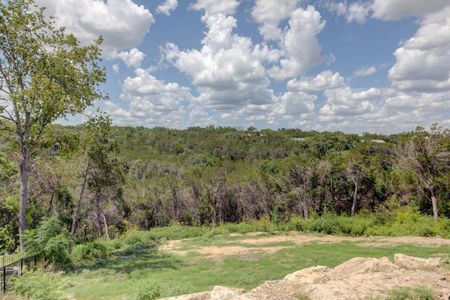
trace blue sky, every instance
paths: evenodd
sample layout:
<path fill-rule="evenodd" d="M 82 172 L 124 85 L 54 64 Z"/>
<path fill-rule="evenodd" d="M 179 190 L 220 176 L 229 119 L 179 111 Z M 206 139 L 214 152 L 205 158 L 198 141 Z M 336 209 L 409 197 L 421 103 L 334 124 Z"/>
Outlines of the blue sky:
<path fill-rule="evenodd" d="M 47 14 L 55 16 L 57 25 L 65 27 L 86 43 L 101 34 L 104 38 L 104 61 L 108 79 L 103 88 L 111 96 L 109 101 L 96 104 L 111 115 L 115 124 L 152 127 L 163 126 L 178 128 L 213 125 L 268 128 L 292 127 L 307 130 L 342 130 L 348 132 L 380 132 L 387 133 L 414 129 L 418 124 L 427 127 L 436 122 L 446 127 L 450 126 L 450 5 L 448 0 L 301 1 L 297 0 L 154 0 L 36 0 L 39 5 L 47 6 Z M 77 117 L 70 122 L 80 122 L 83 118 Z"/>

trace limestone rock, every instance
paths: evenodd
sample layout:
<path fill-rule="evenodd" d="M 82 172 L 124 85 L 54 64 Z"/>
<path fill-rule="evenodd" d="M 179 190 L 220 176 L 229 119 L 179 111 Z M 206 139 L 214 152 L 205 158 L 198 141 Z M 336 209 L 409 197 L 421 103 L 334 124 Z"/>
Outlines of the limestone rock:
<path fill-rule="evenodd" d="M 405 269 L 412 270 L 430 270 L 434 269 L 439 268 L 441 263 L 441 259 L 439 258 L 429 258 L 427 259 L 409 256 L 402 254 L 395 254 L 394 257 L 394 263 L 398 266 Z"/>
<path fill-rule="evenodd" d="M 184 295 L 172 297 L 163 298 L 160 300 L 210 300 L 210 292 L 199 292 L 201 293 L 197 293 Z"/>
<path fill-rule="evenodd" d="M 210 300 L 227 300 L 244 293 L 244 290 L 242 289 L 233 288 L 220 286 L 216 286 L 213 290 L 210 295 Z"/>
<path fill-rule="evenodd" d="M 289 274 L 285 276 L 284 280 L 291 281 L 301 284 L 311 284 L 320 282 L 327 279 L 326 275 L 329 271 L 330 269 L 328 267 L 324 266 L 317 266 L 308 268 Z"/>

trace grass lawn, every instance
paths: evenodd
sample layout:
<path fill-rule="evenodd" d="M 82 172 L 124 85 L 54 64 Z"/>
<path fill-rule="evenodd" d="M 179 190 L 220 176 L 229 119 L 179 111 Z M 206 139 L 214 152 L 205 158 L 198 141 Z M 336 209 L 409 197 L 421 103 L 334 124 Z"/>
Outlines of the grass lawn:
<path fill-rule="evenodd" d="M 206 238 L 193 238 L 182 243 L 181 248 L 190 252 L 185 256 L 179 256 L 156 250 L 155 245 L 140 246 L 117 252 L 112 258 L 87 265 L 77 271 L 65 275 L 74 285 L 67 291 L 78 299 L 133 299 L 139 287 L 153 283 L 159 285 L 163 296 L 171 296 L 208 290 L 217 285 L 223 285 L 250 289 L 267 280 L 281 279 L 287 274 L 309 266 L 322 265 L 333 267 L 353 257 L 359 256 L 368 257 L 378 257 L 386 256 L 392 259 L 395 253 L 401 253 L 421 257 L 439 256 L 450 259 L 450 246 L 432 246 L 426 247 L 414 245 L 384 246 L 373 247 L 355 242 L 323 243 L 312 242 L 300 245 L 287 242 L 271 244 L 275 246 L 283 246 L 284 248 L 274 253 L 254 252 L 239 256 L 226 256 L 219 259 L 215 258 L 209 258 L 195 252 L 196 247 L 209 246 L 237 245 L 254 248 L 261 247 L 267 247 L 267 244 L 249 245 L 239 241 L 249 236 L 232 236 L 228 235 Z"/>

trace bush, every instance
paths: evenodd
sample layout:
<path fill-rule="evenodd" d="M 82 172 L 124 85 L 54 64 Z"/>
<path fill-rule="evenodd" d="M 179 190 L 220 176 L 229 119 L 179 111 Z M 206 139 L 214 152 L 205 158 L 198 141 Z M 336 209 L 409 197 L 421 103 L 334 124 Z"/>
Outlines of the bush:
<path fill-rule="evenodd" d="M 55 217 L 51 217 L 43 220 L 37 229 L 26 232 L 25 237 L 26 252 L 32 255 L 40 253 L 44 254 L 50 262 L 57 266 L 61 266 L 69 262 L 69 257 L 68 250 L 69 242 L 67 232 L 59 220 Z"/>
<path fill-rule="evenodd" d="M 35 300 L 62 300 L 67 298 L 63 291 L 64 290 L 72 286 L 70 282 L 63 278 L 60 273 L 55 273 L 45 272 L 41 270 L 39 270 L 32 272 L 25 272 L 22 276 L 16 277 L 12 277 L 10 291 L 17 295 Z"/>
<path fill-rule="evenodd" d="M 312 221 L 311 222 L 310 226 L 310 230 L 314 232 L 329 234 L 335 234 L 340 233 L 340 225 L 338 221 L 336 216 L 330 215 L 325 215 L 321 217 Z"/>
<path fill-rule="evenodd" d="M 153 300 L 159 298 L 161 295 L 161 291 L 159 286 L 154 284 L 150 282 L 147 282 L 142 284 L 139 288 L 136 296 L 136 300 Z"/>
<path fill-rule="evenodd" d="M 103 259 L 111 256 L 111 250 L 104 244 L 97 241 L 93 241 L 95 242 L 91 242 L 75 246 L 72 253 L 72 257 L 73 261 L 78 262 L 84 262 L 97 259 Z"/>
<path fill-rule="evenodd" d="M 15 247 L 15 242 L 13 237 L 12 230 L 10 225 L 5 225 L 4 227 L 0 227 L 0 254 L 14 251 Z"/>

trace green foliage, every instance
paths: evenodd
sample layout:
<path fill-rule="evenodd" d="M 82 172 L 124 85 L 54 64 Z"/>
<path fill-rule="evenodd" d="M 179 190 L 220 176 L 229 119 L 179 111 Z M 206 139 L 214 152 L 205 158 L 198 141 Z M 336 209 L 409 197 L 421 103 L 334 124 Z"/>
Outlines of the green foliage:
<path fill-rule="evenodd" d="M 104 259 L 111 256 L 112 252 L 110 248 L 104 243 L 97 241 L 92 242 L 84 243 L 75 246 L 71 254 L 71 258 L 74 263 L 84 263 L 93 260 L 100 259 Z"/>
<path fill-rule="evenodd" d="M 48 260 L 57 266 L 61 266 L 69 262 L 68 250 L 69 242 L 66 229 L 62 225 L 58 218 L 54 217 L 51 217 L 43 220 L 38 228 L 34 230 L 30 230 L 26 232 L 25 237 L 26 252 L 31 255 L 43 253 Z"/>
<path fill-rule="evenodd" d="M 12 252 L 15 248 L 15 241 L 12 235 L 12 230 L 10 225 L 7 225 L 3 227 L 0 227 L 0 254 L 4 254 L 10 252 Z"/>
<path fill-rule="evenodd" d="M 63 300 L 67 299 L 66 290 L 72 286 L 72 285 L 68 279 L 62 276 L 62 273 L 52 273 L 38 270 L 33 272 L 25 272 L 22 276 L 12 277 L 11 284 L 9 288 L 12 293 L 34 300 Z"/>
<path fill-rule="evenodd" d="M 433 292 L 428 289 L 424 288 L 401 288 L 393 290 L 389 293 L 388 300 L 431 300 L 435 299 Z"/>
<path fill-rule="evenodd" d="M 136 297 L 136 300 L 153 300 L 159 298 L 161 295 L 161 290 L 159 286 L 151 282 L 143 282 L 138 289 Z"/>

